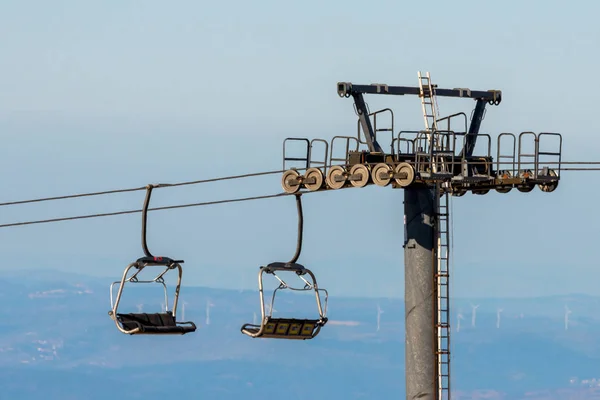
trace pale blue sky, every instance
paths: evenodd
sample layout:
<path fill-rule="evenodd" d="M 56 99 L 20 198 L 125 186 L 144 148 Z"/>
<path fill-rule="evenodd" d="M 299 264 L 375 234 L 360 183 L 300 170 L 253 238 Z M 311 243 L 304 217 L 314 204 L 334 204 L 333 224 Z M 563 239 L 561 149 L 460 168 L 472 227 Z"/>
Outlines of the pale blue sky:
<path fill-rule="evenodd" d="M 0 4 L 0 134 L 2 141 L 0 201 L 143 185 L 152 182 L 175 182 L 281 168 L 281 141 L 288 136 L 325 137 L 355 133 L 356 122 L 351 100 L 338 98 L 335 85 L 339 81 L 417 85 L 416 71 L 430 71 L 438 86 L 503 90 L 503 104 L 488 109 L 482 132 L 558 131 L 564 134 L 564 160 L 599 160 L 593 122 L 598 110 L 596 79 L 600 28 L 596 20 L 598 6 L 589 2 L 528 1 L 478 2 L 340 2 L 146 1 L 142 2 L 14 1 Z M 597 214 L 593 205 L 599 172 L 567 173 L 555 193 L 467 195 L 454 201 L 455 233 L 453 296 L 517 296 L 577 292 L 597 294 L 596 282 Z M 321 285 L 337 295 L 398 296 L 403 295 L 402 191 L 371 187 L 305 196 L 306 238 L 302 262 L 317 272 Z M 187 284 L 217 287 L 254 288 L 258 265 L 290 257 L 294 250 L 296 222 L 293 198 L 151 213 L 150 240 L 155 253 L 185 258 Z M 1 269 L 41 267 L 119 277 L 125 265 L 141 255 L 138 215 L 0 229 L 0 247 L 5 261 Z M 144 193 L 0 208 L 0 223 L 140 207 Z M 155 191 L 155 205 L 164 205 L 281 192 L 279 175 L 270 177 Z M 368 98 L 370 108 L 394 107 L 397 128 L 422 129 L 419 98 Z M 470 110 L 473 102 L 439 100 L 441 114 Z"/>

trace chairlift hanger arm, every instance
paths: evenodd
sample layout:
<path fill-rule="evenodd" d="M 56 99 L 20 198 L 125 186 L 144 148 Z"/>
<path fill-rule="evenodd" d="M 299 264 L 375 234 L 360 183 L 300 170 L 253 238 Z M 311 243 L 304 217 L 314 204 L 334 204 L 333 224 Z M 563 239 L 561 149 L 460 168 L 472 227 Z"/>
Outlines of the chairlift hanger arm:
<path fill-rule="evenodd" d="M 289 264 L 295 264 L 300 256 L 302 248 L 303 234 L 303 214 L 301 198 L 302 194 L 300 193 L 295 194 L 297 209 L 298 218 L 297 237 L 297 244 L 296 251 L 293 257 L 289 262 Z"/>
<path fill-rule="evenodd" d="M 338 96 L 345 97 L 354 96 L 358 94 L 377 94 L 400 95 L 420 95 L 420 87 L 395 86 L 391 86 L 384 84 L 358 85 L 348 82 L 338 82 L 337 86 Z M 468 98 L 490 102 L 498 106 L 502 99 L 502 92 L 499 90 L 480 91 L 463 88 L 445 89 L 436 87 L 434 95 L 444 97 Z"/>
<path fill-rule="evenodd" d="M 147 214 L 152 192 L 154 185 L 151 184 L 146 187 L 147 189 L 142 211 L 142 246 L 145 256 L 150 258 L 154 258 L 149 249 L 147 243 Z"/>
<path fill-rule="evenodd" d="M 147 189 L 142 211 L 142 248 L 145 256 L 137 260 L 140 262 L 151 265 L 168 265 L 173 267 L 177 264 L 184 263 L 184 260 L 174 260 L 168 257 L 152 255 L 147 244 L 147 215 L 151 197 L 152 191 L 155 187 L 160 187 L 160 185 L 150 184 L 145 187 Z"/>

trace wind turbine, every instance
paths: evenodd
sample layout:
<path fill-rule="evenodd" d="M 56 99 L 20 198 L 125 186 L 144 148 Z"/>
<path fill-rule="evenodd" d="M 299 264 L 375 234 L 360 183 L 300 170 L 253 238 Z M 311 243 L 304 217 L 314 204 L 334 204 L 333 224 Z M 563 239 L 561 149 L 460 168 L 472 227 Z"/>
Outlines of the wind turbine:
<path fill-rule="evenodd" d="M 182 321 L 185 321 L 185 311 L 186 305 L 189 304 L 185 301 L 183 301 L 182 304 Z"/>
<path fill-rule="evenodd" d="M 240 280 L 239 285 L 238 293 L 243 293 L 244 289 L 244 275 L 242 274 L 240 274 L 239 279 Z"/>
<path fill-rule="evenodd" d="M 381 309 L 379 304 L 377 304 L 377 332 L 379 332 L 380 328 L 380 326 L 381 314 L 385 312 L 382 310 Z"/>
<path fill-rule="evenodd" d="M 206 319 L 205 323 L 206 325 L 210 325 L 210 309 L 214 304 L 211 303 L 209 298 L 208 300 L 207 298 L 206 305 Z"/>
<path fill-rule="evenodd" d="M 272 304 L 268 303 L 270 304 L 266 304 L 267 307 L 268 305 L 269 311 L 268 310 L 267 315 L 273 315 L 271 314 L 277 311 L 273 306 L 272 308 Z"/>
<path fill-rule="evenodd" d="M 500 315 L 503 310 L 504 309 L 498 308 L 497 311 L 497 322 L 496 326 L 499 330 L 500 326 Z"/>
<path fill-rule="evenodd" d="M 472 319 L 471 323 L 472 327 L 475 327 L 476 315 L 476 311 L 479 306 L 480 305 L 471 305 L 472 309 Z"/>
<path fill-rule="evenodd" d="M 458 315 L 457 316 L 457 332 L 461 331 L 460 330 L 460 321 L 465 318 L 464 317 L 462 314 L 463 313 L 459 311 Z"/>
<path fill-rule="evenodd" d="M 565 303 L 565 330 L 568 330 L 568 317 L 571 312 L 572 312 Z"/>

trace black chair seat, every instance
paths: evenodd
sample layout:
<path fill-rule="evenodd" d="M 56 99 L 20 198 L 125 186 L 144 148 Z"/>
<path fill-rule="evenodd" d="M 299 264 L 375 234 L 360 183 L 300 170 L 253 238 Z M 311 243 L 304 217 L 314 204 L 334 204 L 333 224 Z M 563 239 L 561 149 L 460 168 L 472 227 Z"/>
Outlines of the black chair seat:
<path fill-rule="evenodd" d="M 194 332 L 196 329 L 196 325 L 192 322 L 177 323 L 171 313 L 167 312 L 168 313 L 154 313 L 150 314 L 146 313 L 139 313 L 117 314 L 117 318 L 125 330 L 131 330 L 139 328 L 139 333 L 154 334 L 184 334 Z M 189 324 L 187 325 L 179 325 L 181 324 Z"/>
<path fill-rule="evenodd" d="M 312 319 L 275 318 L 268 318 L 265 324 L 265 327 L 262 333 L 259 337 L 287 339 L 300 339 L 304 340 L 313 338 L 327 321 L 327 319 L 322 320 Z M 242 327 L 242 332 L 251 335 L 256 335 L 260 330 L 260 326 L 249 324 L 247 324 Z"/>

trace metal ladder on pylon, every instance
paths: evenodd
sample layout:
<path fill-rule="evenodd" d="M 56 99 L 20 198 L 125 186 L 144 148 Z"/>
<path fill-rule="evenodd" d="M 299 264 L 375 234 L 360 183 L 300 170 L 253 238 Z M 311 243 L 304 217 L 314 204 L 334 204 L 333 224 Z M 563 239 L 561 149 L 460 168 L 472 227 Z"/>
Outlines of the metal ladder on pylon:
<path fill-rule="evenodd" d="M 419 71 L 418 73 L 420 92 L 419 96 L 421 99 L 422 110 L 423 112 L 426 130 L 433 132 L 437 131 L 437 107 L 435 95 L 435 87 L 437 86 L 431 83 L 430 73 L 428 71 L 425 76 Z"/>
<path fill-rule="evenodd" d="M 420 91 L 419 96 L 421 100 L 422 109 L 427 135 L 428 144 L 430 148 L 429 151 L 432 156 L 430 161 L 432 173 L 442 172 L 446 172 L 448 168 L 442 157 L 441 158 L 435 153 L 439 151 L 444 151 L 443 145 L 443 141 L 438 132 L 437 125 L 438 112 L 437 102 L 435 94 L 435 89 L 438 85 L 432 85 L 429 71 L 424 76 L 419 70 L 418 74 Z M 438 166 L 441 167 L 441 171 L 438 171 Z"/>
<path fill-rule="evenodd" d="M 441 190 L 442 184 L 435 184 L 436 198 L 436 220 L 435 224 L 436 230 L 436 264 L 434 280 L 436 291 L 436 303 L 437 307 L 436 318 L 436 328 L 437 336 L 435 356 L 436 360 L 436 382 L 437 396 L 436 400 L 450 400 L 450 301 L 449 290 L 450 230 L 450 222 L 449 193 Z"/>

